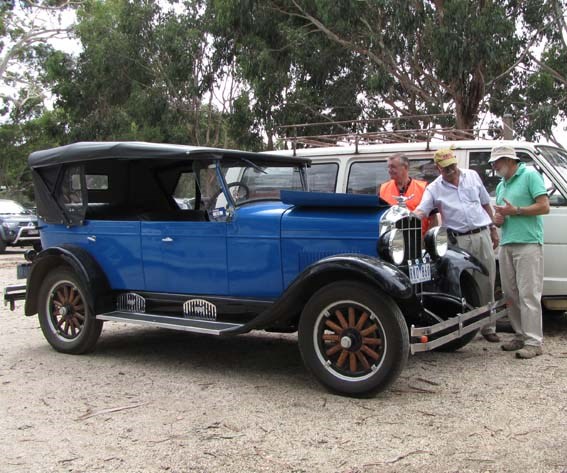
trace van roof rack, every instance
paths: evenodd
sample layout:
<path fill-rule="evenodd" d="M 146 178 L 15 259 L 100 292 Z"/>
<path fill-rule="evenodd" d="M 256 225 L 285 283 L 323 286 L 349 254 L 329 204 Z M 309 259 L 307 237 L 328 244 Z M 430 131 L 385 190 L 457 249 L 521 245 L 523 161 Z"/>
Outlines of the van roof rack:
<path fill-rule="evenodd" d="M 502 128 L 498 127 L 481 128 L 466 130 L 458 129 L 453 126 L 445 127 L 439 126 L 435 123 L 435 119 L 452 117 L 454 114 L 431 114 L 388 118 L 382 118 L 355 120 L 333 121 L 314 123 L 306 123 L 278 126 L 273 129 L 285 143 L 290 142 L 295 155 L 296 148 L 315 148 L 341 146 L 354 146 L 357 154 L 359 145 L 385 144 L 419 142 L 426 142 L 428 149 L 430 141 L 450 141 L 478 139 L 486 138 L 495 139 L 502 137 Z M 330 133 L 306 134 L 307 129 L 316 127 L 321 128 L 327 127 L 345 131 L 341 133 Z M 424 128 L 405 128 L 399 124 L 408 121 L 422 121 Z M 378 126 L 392 128 L 381 130 L 371 130 Z"/>

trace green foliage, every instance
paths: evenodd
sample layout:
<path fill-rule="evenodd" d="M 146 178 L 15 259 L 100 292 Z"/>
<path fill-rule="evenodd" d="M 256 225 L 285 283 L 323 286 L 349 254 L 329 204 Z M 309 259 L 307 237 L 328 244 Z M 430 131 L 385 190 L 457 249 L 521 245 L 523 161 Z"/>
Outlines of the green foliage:
<path fill-rule="evenodd" d="M 558 13 L 566 11 L 566 0 L 501 0 L 481 1 L 459 0 L 373 0 L 357 1 L 297 0 L 198 0 L 174 1 L 84 0 L 78 9 L 75 35 L 83 50 L 76 57 L 55 50 L 42 41 L 13 51 L 11 57 L 28 68 L 16 78 L 29 84 L 1 101 L 0 143 L 5 151 L 0 161 L 0 184 L 13 189 L 30 187 L 24 159 L 33 150 L 81 140 L 141 140 L 253 149 L 271 148 L 290 132 L 281 125 L 321 122 L 320 126 L 295 130 L 297 134 L 342 133 L 351 131 L 360 125 L 325 125 L 329 121 L 453 113 L 434 119 L 439 125 L 471 129 L 481 113 L 488 110 L 498 116 L 512 112 L 520 134 L 527 138 L 549 137 L 558 120 L 567 118 L 567 33 Z M 16 2 L 0 2 L 0 60 L 7 50 L 10 38 L 21 38 L 27 30 L 13 22 Z M 428 127 L 431 119 L 417 118 L 388 125 L 407 129 Z M 55 111 L 45 110 L 43 87 L 55 97 Z M 379 131 L 387 125 L 377 122 L 363 131 Z M 49 5 L 59 5 L 61 0 L 49 0 Z M 5 78 L 15 89 L 15 78 Z M 32 3 L 21 2 L 30 12 Z"/>
<path fill-rule="evenodd" d="M 211 46 L 209 17 L 202 1 L 198 0 L 185 2 L 186 13 L 182 14 L 163 8 L 155 1 L 130 2 L 123 0 L 88 0 L 79 10 L 76 33 L 84 49 L 77 59 L 58 54 L 53 55 L 47 66 L 47 76 L 53 85 L 52 89 L 58 98 L 57 105 L 66 111 L 69 121 L 68 141 L 87 140 L 142 140 L 193 144 L 218 145 L 221 141 L 229 145 L 233 142 L 224 135 L 227 128 L 225 115 L 213 105 L 205 105 L 208 96 L 223 77 L 223 67 L 226 63 Z"/>
<path fill-rule="evenodd" d="M 5 198 L 15 197 L 26 202 L 33 202 L 33 194 L 30 169 L 27 165 L 27 158 L 31 152 L 41 149 L 45 149 L 61 145 L 65 134 L 63 122 L 60 112 L 53 112 L 45 111 L 39 117 L 30 119 L 22 123 L 0 125 L 0 149 L 2 149 L 2 157 L 0 161 L 0 187 L 7 187 Z"/>
<path fill-rule="evenodd" d="M 515 79 L 490 100 L 491 111 L 498 114 L 511 113 L 515 121 L 517 134 L 529 140 L 537 140 L 541 137 L 554 141 L 553 130 L 561 120 L 567 119 L 567 28 L 564 17 L 567 6 L 565 0 L 551 0 L 539 1 L 531 0 L 524 4 L 524 19 L 531 29 L 525 35 L 532 35 L 539 40 L 537 49 L 525 49 L 521 67 L 513 74 Z M 534 34 L 534 28 L 540 34 Z"/>
<path fill-rule="evenodd" d="M 339 45 L 331 43 L 324 37 L 313 33 L 304 20 L 287 13 L 286 9 L 291 7 L 292 2 L 281 3 L 222 0 L 212 0 L 210 4 L 216 23 L 218 36 L 233 38 L 227 45 L 227 49 L 234 57 L 239 77 L 249 85 L 254 98 L 251 109 L 271 141 L 276 126 L 292 123 L 318 122 L 359 117 L 361 112 L 358 96 L 361 92 L 363 61 Z M 339 5 L 325 7 L 340 9 Z"/>

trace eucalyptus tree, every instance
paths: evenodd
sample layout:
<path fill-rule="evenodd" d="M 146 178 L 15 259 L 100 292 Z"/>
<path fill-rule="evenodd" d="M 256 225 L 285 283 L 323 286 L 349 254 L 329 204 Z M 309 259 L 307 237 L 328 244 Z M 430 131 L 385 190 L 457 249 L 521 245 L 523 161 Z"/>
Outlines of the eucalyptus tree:
<path fill-rule="evenodd" d="M 70 141 L 88 139 L 140 139 L 153 141 L 217 145 L 230 145 L 230 128 L 222 106 L 211 99 L 213 91 L 223 80 L 225 62 L 218 58 L 211 39 L 208 11 L 204 0 L 189 0 L 181 4 L 145 0 L 134 2 L 123 0 L 86 0 L 78 10 L 75 33 L 82 46 L 82 51 L 77 58 L 57 52 L 47 64 L 48 77 L 57 98 L 56 105 L 64 110 L 67 116 Z"/>
<path fill-rule="evenodd" d="M 375 0 L 332 2 L 318 0 L 210 0 L 217 18 L 233 35 L 231 44 L 242 76 L 251 86 L 259 116 L 267 125 L 271 121 L 289 122 L 309 115 L 342 119 L 392 116 L 439 115 L 441 124 L 452 125 L 463 131 L 473 128 L 481 112 L 492 109 L 507 112 L 512 106 L 512 90 L 526 87 L 526 75 L 521 67 L 528 56 L 546 36 L 546 15 L 537 15 L 548 8 L 540 0 Z M 422 120 L 416 120 L 408 126 L 427 126 Z"/>
<path fill-rule="evenodd" d="M 362 111 L 360 95 L 363 90 L 364 61 L 341 46 L 328 41 L 324 36 L 314 33 L 314 29 L 304 20 L 288 13 L 272 2 L 257 2 L 245 0 L 210 0 L 209 7 L 214 23 L 215 38 L 219 48 L 226 52 L 224 57 L 235 62 L 235 74 L 249 98 L 250 113 L 255 117 L 257 126 L 265 131 L 270 149 L 274 146 L 275 129 L 280 125 L 292 123 L 321 122 L 359 118 Z M 341 126 L 330 131 L 345 131 Z"/>
<path fill-rule="evenodd" d="M 4 106 L 0 111 L 3 116 L 15 110 L 16 115 L 29 112 L 31 108 L 41 106 L 45 96 L 42 84 L 38 76 L 43 61 L 52 48 L 47 44 L 48 40 L 66 38 L 70 34 L 70 28 L 61 21 L 60 14 L 74 5 L 70 0 L 59 1 L 49 0 L 13 0 L 0 2 L 0 97 Z"/>
<path fill-rule="evenodd" d="M 527 139 L 536 140 L 541 137 L 561 145 L 554 135 L 554 129 L 567 121 L 567 0 L 545 0 L 540 2 L 532 2 L 525 16 L 526 22 L 543 34 L 543 41 L 535 47 L 526 47 L 517 61 L 521 78 L 502 94 L 491 101 L 491 109 L 496 113 L 509 112 L 515 120 L 517 133 Z"/>

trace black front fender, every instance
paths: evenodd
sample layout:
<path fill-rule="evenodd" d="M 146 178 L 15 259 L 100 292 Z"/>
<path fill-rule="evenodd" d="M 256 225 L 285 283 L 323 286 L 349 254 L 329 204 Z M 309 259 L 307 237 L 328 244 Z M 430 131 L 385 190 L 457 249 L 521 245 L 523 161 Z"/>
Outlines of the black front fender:
<path fill-rule="evenodd" d="M 466 251 L 459 248 L 449 248 L 445 256 L 435 261 L 435 272 L 436 276 L 434 281 L 430 284 L 434 286 L 426 289 L 446 294 L 450 294 L 460 298 L 461 296 L 461 276 L 464 271 L 477 271 L 488 276 L 488 270 L 478 259 Z"/>
<path fill-rule="evenodd" d="M 374 257 L 356 254 L 342 254 L 324 258 L 310 265 L 301 273 L 296 278 L 273 305 L 253 320 L 231 333 L 243 333 L 251 330 L 268 328 L 274 325 L 285 325 L 298 317 L 306 303 L 313 294 L 322 287 L 332 282 L 340 280 L 357 280 L 371 285 L 394 299 L 410 299 L 414 293 L 408 276 L 393 265 Z"/>
<path fill-rule="evenodd" d="M 51 247 L 39 253 L 33 262 L 27 280 L 25 314 L 30 317 L 38 312 L 38 295 L 41 284 L 46 274 L 58 266 L 66 266 L 71 268 L 77 275 L 85 287 L 89 289 L 86 296 L 89 307 L 94 314 L 104 312 L 110 304 L 110 286 L 101 268 L 91 255 L 85 249 L 72 245 L 63 245 L 59 247 Z"/>

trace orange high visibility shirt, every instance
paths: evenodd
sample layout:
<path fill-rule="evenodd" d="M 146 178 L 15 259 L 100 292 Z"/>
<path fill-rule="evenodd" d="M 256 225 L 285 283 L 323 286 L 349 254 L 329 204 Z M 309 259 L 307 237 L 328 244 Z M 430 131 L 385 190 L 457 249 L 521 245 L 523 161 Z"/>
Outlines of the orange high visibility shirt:
<path fill-rule="evenodd" d="M 390 180 L 380 185 L 379 197 L 391 205 L 395 205 L 397 202 L 394 198 L 401 195 L 406 196 L 414 195 L 412 199 L 405 202 L 410 211 L 414 211 L 420 203 L 424 193 L 425 189 L 428 184 L 426 181 L 417 180 L 412 178 L 407 188 L 403 194 L 400 193 L 395 180 Z M 422 219 L 422 234 L 425 234 L 429 227 L 428 219 Z"/>

